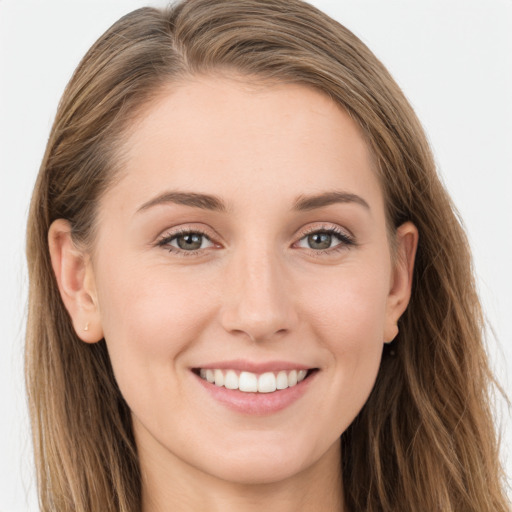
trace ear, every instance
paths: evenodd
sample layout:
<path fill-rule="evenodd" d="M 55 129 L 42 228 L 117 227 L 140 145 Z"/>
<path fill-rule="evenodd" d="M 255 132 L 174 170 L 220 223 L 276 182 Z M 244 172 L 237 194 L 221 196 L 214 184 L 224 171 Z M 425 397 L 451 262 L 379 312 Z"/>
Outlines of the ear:
<path fill-rule="evenodd" d="M 74 328 L 79 338 L 85 342 L 92 343 L 100 341 L 103 336 L 94 278 L 90 257 L 76 246 L 72 239 L 70 223 L 63 219 L 58 219 L 51 224 L 48 235 L 50 255 L 53 269 L 63 302 L 72 320 Z"/>
<path fill-rule="evenodd" d="M 390 289 L 387 302 L 386 323 L 384 335 L 384 343 L 391 343 L 398 333 L 398 328 L 397 324 L 400 317 L 406 309 L 410 299 L 411 294 L 414 263 L 419 236 L 416 226 L 410 222 L 406 222 L 397 228 L 395 235 L 396 238 L 395 243 L 394 266 L 391 278 Z"/>

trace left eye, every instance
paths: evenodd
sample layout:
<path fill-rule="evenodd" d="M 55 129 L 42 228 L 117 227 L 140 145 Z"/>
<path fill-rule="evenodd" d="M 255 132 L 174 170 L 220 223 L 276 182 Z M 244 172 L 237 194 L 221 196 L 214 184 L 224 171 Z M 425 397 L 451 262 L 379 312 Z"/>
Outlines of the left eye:
<path fill-rule="evenodd" d="M 196 232 L 189 232 L 175 235 L 168 237 L 164 240 L 162 240 L 161 245 L 166 245 L 184 251 L 193 251 L 210 247 L 214 245 L 206 235 Z"/>
<path fill-rule="evenodd" d="M 350 242 L 347 237 L 331 231 L 316 231 L 305 236 L 297 243 L 298 247 L 317 250 L 324 250 L 329 249 L 344 243 L 348 244 Z"/>

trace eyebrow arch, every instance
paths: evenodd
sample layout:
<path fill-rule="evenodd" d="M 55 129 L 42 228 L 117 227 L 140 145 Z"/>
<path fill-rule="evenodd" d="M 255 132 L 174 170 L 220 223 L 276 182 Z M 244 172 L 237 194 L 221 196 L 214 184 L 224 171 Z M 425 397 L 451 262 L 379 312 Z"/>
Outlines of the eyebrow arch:
<path fill-rule="evenodd" d="M 223 200 L 216 196 L 198 193 L 189 192 L 167 191 L 144 203 L 137 211 L 137 213 L 158 205 L 171 203 L 193 207 L 208 210 L 222 212 L 226 212 L 227 208 Z M 309 196 L 300 195 L 294 203 L 293 210 L 300 211 L 308 211 L 338 203 L 356 203 L 370 210 L 368 203 L 361 197 L 355 194 L 339 191 L 331 191 Z"/>
<path fill-rule="evenodd" d="M 144 211 L 154 206 L 171 203 L 220 212 L 226 212 L 226 205 L 221 199 L 216 196 L 189 192 L 167 191 L 150 200 L 142 205 L 137 211 L 138 212 Z"/>
<path fill-rule="evenodd" d="M 369 204 L 361 197 L 355 194 L 341 191 L 331 191 L 309 196 L 304 196 L 302 195 L 297 198 L 294 204 L 293 209 L 297 211 L 308 211 L 338 203 L 355 203 L 360 205 L 369 210 L 370 210 Z"/>

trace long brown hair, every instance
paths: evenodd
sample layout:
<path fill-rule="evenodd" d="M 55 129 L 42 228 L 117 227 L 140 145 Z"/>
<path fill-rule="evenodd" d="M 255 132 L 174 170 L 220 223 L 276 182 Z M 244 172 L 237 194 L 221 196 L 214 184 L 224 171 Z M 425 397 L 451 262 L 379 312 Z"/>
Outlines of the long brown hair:
<path fill-rule="evenodd" d="M 409 103 L 381 63 L 351 31 L 300 0 L 187 0 L 165 10 L 145 8 L 134 11 L 115 23 L 91 48 L 78 67 L 61 100 L 34 191 L 28 223 L 27 246 L 30 286 L 26 354 L 26 375 L 42 512 L 141 512 L 141 479 L 129 411 L 116 384 L 104 341 L 91 345 L 79 341 L 61 300 L 51 266 L 47 238 L 50 223 L 59 218 L 69 219 L 76 242 L 91 244 L 94 236 L 95 212 L 103 192 L 113 183 L 123 160 L 121 142 L 139 113 L 166 84 L 199 74 L 231 72 L 263 80 L 303 84 L 325 92 L 358 122 L 373 152 L 386 201 L 390 230 L 410 219 L 420 232 L 411 303 L 400 321 L 400 333 L 391 346 L 385 348 L 375 387 L 365 406 L 342 437 L 342 466 L 345 501 L 350 512 L 451 511 L 495 512 L 508 510 L 490 404 L 495 385 L 482 343 L 483 318 L 475 288 L 468 244 L 451 202 L 438 177 L 426 137 Z"/>

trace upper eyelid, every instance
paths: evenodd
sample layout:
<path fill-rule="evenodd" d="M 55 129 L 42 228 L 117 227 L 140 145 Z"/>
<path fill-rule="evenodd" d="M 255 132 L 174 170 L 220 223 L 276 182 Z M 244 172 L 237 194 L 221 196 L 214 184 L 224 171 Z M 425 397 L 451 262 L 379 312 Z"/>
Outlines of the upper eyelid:
<path fill-rule="evenodd" d="M 212 237 L 207 234 L 207 233 L 197 230 L 182 230 L 184 231 L 179 231 L 172 233 L 168 233 L 167 235 L 163 235 L 162 240 L 173 240 L 181 236 L 192 234 L 197 234 L 207 239 L 213 243 Z"/>
<path fill-rule="evenodd" d="M 298 231 L 297 236 L 301 239 L 306 236 L 312 233 L 325 231 L 326 232 L 332 232 L 345 235 L 348 238 L 353 239 L 355 238 L 352 232 L 346 228 L 342 227 L 337 224 L 325 223 L 319 223 L 319 224 L 312 226 L 307 227 Z"/>
<path fill-rule="evenodd" d="M 195 233 L 199 234 L 207 238 L 211 241 L 214 242 L 216 238 L 220 238 L 214 234 L 209 233 L 212 231 L 201 227 L 191 226 L 184 227 L 182 226 L 177 227 L 169 228 L 163 231 L 157 238 L 156 243 L 158 244 L 163 241 L 173 239 L 182 235 L 190 234 Z"/>

